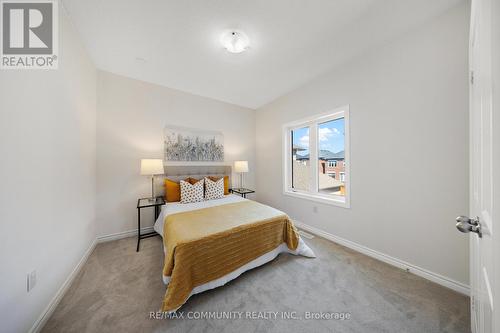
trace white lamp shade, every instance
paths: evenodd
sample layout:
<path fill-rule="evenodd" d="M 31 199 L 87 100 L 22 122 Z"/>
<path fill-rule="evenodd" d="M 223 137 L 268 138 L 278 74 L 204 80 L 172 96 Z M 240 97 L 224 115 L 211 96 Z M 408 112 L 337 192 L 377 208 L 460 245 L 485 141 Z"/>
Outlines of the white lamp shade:
<path fill-rule="evenodd" d="M 140 170 L 141 175 L 150 175 L 148 176 L 155 175 L 164 174 L 164 170 L 163 163 L 162 159 L 141 159 L 141 172 Z"/>
<path fill-rule="evenodd" d="M 235 161 L 234 164 L 234 171 L 237 173 L 245 173 L 249 172 L 248 163 L 248 161 Z"/>

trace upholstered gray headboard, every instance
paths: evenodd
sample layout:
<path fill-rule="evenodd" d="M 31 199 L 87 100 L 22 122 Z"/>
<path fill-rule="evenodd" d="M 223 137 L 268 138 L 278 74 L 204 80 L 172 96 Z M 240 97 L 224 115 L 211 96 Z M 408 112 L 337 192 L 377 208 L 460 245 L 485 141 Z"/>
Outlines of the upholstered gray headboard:
<path fill-rule="evenodd" d="M 232 169 L 231 165 L 175 165 L 169 166 L 168 164 L 165 168 L 165 177 L 176 181 L 184 179 L 188 177 L 197 178 L 201 178 L 205 176 L 214 176 L 216 177 L 229 176 L 229 185 L 231 188 Z"/>

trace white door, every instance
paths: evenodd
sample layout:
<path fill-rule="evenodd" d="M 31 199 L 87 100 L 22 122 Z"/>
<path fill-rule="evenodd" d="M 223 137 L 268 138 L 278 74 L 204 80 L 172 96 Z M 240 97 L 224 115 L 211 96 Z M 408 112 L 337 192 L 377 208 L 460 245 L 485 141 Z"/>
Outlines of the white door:
<path fill-rule="evenodd" d="M 498 68 L 500 61 L 498 50 L 498 42 L 499 32 L 494 30 L 498 28 L 498 0 L 472 0 L 470 40 L 470 133 L 470 220 L 463 217 L 458 219 L 457 228 L 470 233 L 471 324 L 473 333 L 500 333 L 499 287 L 500 269 L 500 217 L 500 180 L 500 107 L 498 96 L 499 82 Z"/>

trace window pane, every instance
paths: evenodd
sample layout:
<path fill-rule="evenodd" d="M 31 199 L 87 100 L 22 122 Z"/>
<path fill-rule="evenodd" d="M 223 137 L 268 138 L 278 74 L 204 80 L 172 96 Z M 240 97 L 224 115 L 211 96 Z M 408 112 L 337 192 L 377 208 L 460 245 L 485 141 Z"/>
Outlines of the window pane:
<path fill-rule="evenodd" d="M 311 169 L 309 157 L 309 127 L 296 129 L 291 131 L 292 153 L 292 182 L 291 187 L 298 190 L 310 191 L 310 181 Z"/>
<path fill-rule="evenodd" d="M 318 166 L 319 170 L 318 175 L 318 192 L 324 194 L 345 195 L 345 165 L 344 160 L 345 156 L 344 117 L 334 120 L 318 124 Z"/>

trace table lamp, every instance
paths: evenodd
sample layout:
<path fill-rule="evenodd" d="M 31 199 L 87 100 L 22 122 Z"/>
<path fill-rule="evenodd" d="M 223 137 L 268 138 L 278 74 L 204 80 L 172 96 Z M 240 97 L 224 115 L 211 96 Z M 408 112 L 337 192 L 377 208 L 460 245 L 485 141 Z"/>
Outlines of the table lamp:
<path fill-rule="evenodd" d="M 248 173 L 249 171 L 248 165 L 248 161 L 235 161 L 234 164 L 234 170 L 235 172 L 240 174 L 240 188 L 244 188 L 243 179 L 243 173 Z"/>
<path fill-rule="evenodd" d="M 152 196 L 149 201 L 156 201 L 154 185 L 154 176 L 157 175 L 164 174 L 163 160 L 159 159 L 141 159 L 141 167 L 140 174 L 142 175 L 146 175 L 151 177 L 152 191 Z"/>

